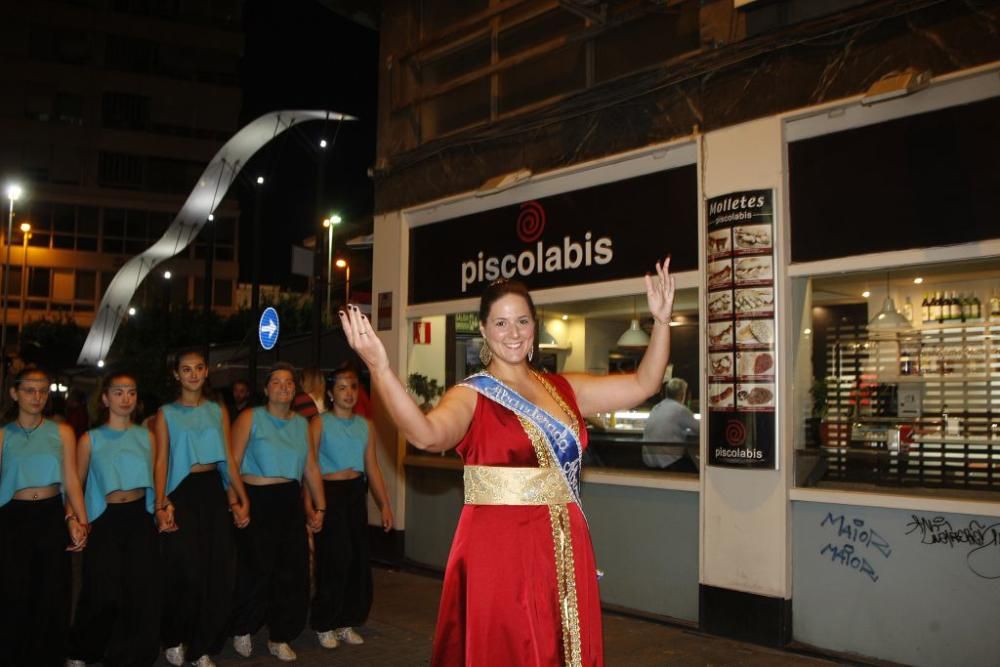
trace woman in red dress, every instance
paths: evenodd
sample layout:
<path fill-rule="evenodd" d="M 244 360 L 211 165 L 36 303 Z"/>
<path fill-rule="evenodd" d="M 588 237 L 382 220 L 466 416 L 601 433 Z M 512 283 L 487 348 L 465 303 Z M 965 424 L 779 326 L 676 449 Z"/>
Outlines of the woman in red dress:
<path fill-rule="evenodd" d="M 604 665 L 600 602 L 593 550 L 586 521 L 579 506 L 579 468 L 587 437 L 582 415 L 630 408 L 659 390 L 669 355 L 669 326 L 675 289 L 668 258 L 645 283 L 654 326 L 649 346 L 635 373 L 603 376 L 540 374 L 530 366 L 536 329 L 536 313 L 530 294 L 519 282 L 497 281 L 484 290 L 479 309 L 480 329 L 485 342 L 481 356 L 486 370 L 447 390 L 437 407 L 424 415 L 390 368 L 386 352 L 365 316 L 353 305 L 339 315 L 348 341 L 370 368 L 373 388 L 381 393 L 391 417 L 411 444 L 426 451 L 441 452 L 456 447 L 465 464 L 465 503 L 447 564 L 431 665 L 450 667 L 454 665 L 585 666 Z"/>

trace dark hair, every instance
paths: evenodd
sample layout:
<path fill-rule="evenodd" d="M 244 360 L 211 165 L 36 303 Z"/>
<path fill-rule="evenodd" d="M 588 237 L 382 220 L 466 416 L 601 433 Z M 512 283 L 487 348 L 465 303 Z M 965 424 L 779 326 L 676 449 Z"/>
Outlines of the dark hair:
<path fill-rule="evenodd" d="M 100 382 L 99 392 L 98 396 L 105 396 L 110 389 L 114 380 L 125 377 L 131 379 L 136 384 L 137 392 L 136 406 L 129 418 L 134 424 L 136 413 L 139 407 L 138 388 L 138 382 L 136 374 L 126 369 L 113 369 L 103 375 Z M 110 408 L 101 402 L 98 405 L 98 424 L 103 424 L 107 422 L 110 416 Z"/>
<path fill-rule="evenodd" d="M 292 376 L 293 380 L 295 380 L 296 388 L 298 391 L 299 384 L 295 368 L 292 364 L 285 362 L 279 362 L 274 363 L 271 367 L 265 379 L 265 386 L 269 383 L 271 378 L 276 371 L 288 371 Z"/>
<path fill-rule="evenodd" d="M 508 295 L 516 295 L 522 297 L 526 302 L 529 308 L 532 319 L 537 321 L 537 312 L 532 298 L 526 286 L 522 282 L 499 279 L 490 284 L 482 294 L 479 309 L 479 322 L 486 323 L 492 305 L 501 298 Z"/>
<path fill-rule="evenodd" d="M 171 369 L 179 373 L 181 359 L 186 356 L 191 355 L 198 355 L 207 366 L 207 360 L 203 349 L 199 348 L 188 348 L 177 351 L 170 362 Z"/>
<path fill-rule="evenodd" d="M 341 364 L 337 367 L 334 370 L 331 374 L 331 378 L 334 383 L 340 375 L 353 374 L 360 382 L 360 374 L 355 365 L 352 362 L 348 361 Z"/>
<path fill-rule="evenodd" d="M 46 381 L 50 381 L 50 376 L 48 372 L 32 363 L 21 368 L 10 380 L 10 387 L 16 388 L 31 375 L 40 375 L 44 377 Z M 4 423 L 12 421 L 19 415 L 19 409 L 17 401 L 11 401 L 3 415 L 3 419 Z M 2 398 L 5 401 L 9 399 L 9 391 L 7 391 Z"/>

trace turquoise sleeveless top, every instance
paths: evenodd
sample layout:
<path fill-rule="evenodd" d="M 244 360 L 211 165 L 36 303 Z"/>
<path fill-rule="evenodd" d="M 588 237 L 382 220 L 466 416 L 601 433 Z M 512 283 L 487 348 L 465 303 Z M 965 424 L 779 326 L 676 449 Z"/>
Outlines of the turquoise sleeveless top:
<path fill-rule="evenodd" d="M 89 465 L 84 496 L 88 519 L 94 522 L 107 508 L 106 495 L 114 491 L 146 488 L 146 509 L 152 513 L 155 497 L 153 488 L 151 440 L 147 429 L 134 425 L 123 431 L 116 430 L 105 425 L 89 431 L 91 444 Z"/>
<path fill-rule="evenodd" d="M 198 464 L 217 464 L 225 486 L 228 482 L 221 407 L 213 401 L 206 401 L 197 407 L 189 407 L 174 403 L 167 404 L 162 407 L 170 440 L 166 494 L 170 494 L 189 474 L 192 466 Z"/>
<path fill-rule="evenodd" d="M 367 420 L 363 416 L 355 415 L 348 419 L 339 418 L 328 412 L 321 415 L 322 423 L 322 430 L 319 449 L 319 463 L 322 475 L 346 469 L 352 469 L 361 473 L 365 473 L 364 454 L 368 441 L 369 429 Z"/>
<path fill-rule="evenodd" d="M 302 479 L 309 448 L 308 437 L 308 421 L 297 413 L 287 420 L 272 416 L 265 407 L 255 407 L 253 411 L 253 422 L 240 470 L 242 475 L 253 475 L 265 477 L 278 477 L 296 480 Z"/>
<path fill-rule="evenodd" d="M 26 431 L 15 421 L 5 425 L 0 462 L 0 506 L 6 505 L 20 488 L 41 487 L 62 483 L 63 444 L 60 437 L 58 424 L 48 419 L 43 419 L 39 426 L 31 431 Z"/>

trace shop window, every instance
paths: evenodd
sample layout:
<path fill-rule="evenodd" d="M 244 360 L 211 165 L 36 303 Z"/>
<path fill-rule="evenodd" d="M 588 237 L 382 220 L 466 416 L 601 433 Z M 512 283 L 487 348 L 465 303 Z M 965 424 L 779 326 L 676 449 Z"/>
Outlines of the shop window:
<path fill-rule="evenodd" d="M 533 365 L 540 370 L 561 373 L 588 373 L 596 375 L 634 371 L 643 353 L 642 349 L 618 347 L 618 340 L 629 327 L 631 317 L 637 317 L 645 330 L 651 330 L 653 323 L 649 314 L 642 312 L 642 297 L 638 295 L 543 305 L 539 309 Z M 476 311 L 426 317 L 408 322 L 407 383 L 414 400 L 426 410 L 436 405 L 442 391 L 481 369 L 480 351 L 483 344 Z M 636 470 L 692 473 L 698 470 L 698 436 L 693 431 L 681 442 L 665 442 L 643 439 L 645 425 L 651 410 L 663 397 L 656 396 L 631 409 L 587 417 L 590 446 L 585 459 L 585 466 Z M 697 313 L 678 309 L 676 322 L 680 325 L 671 328 L 671 376 L 684 378 L 689 385 L 687 406 L 697 415 L 700 375 L 698 366 L 699 332 Z M 678 294 L 677 303 L 697 304 L 697 290 L 689 289 Z M 420 451 L 410 447 L 410 454 L 421 455 Z"/>
<path fill-rule="evenodd" d="M 798 433 L 799 486 L 910 489 L 933 489 L 948 495 L 967 495 L 1000 491 L 1000 350 L 994 341 L 1000 338 L 1000 260 L 961 264 L 915 267 L 893 270 L 889 279 L 884 272 L 850 274 L 833 278 L 815 278 L 810 282 L 813 313 L 809 334 L 800 340 L 812 349 L 812 381 L 806 414 Z M 890 328 L 878 326 L 878 315 L 895 305 L 901 324 Z"/>

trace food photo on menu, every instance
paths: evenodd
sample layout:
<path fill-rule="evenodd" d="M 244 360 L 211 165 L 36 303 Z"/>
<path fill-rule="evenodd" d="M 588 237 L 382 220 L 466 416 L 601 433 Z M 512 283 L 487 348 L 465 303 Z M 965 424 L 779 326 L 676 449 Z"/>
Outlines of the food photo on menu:
<path fill-rule="evenodd" d="M 739 226 L 733 228 L 734 244 L 734 248 L 736 252 L 745 251 L 755 251 L 770 250 L 772 245 L 771 226 L 767 224 Z"/>
<path fill-rule="evenodd" d="M 708 271 L 707 282 L 709 287 L 720 287 L 732 284 L 733 273 L 731 260 L 727 259 L 720 261 L 713 261 L 708 264 Z"/>
<path fill-rule="evenodd" d="M 771 255 L 753 256 L 739 258 L 735 261 L 734 280 L 736 284 L 741 285 L 764 284 L 771 284 L 773 277 L 773 268 Z"/>
<path fill-rule="evenodd" d="M 736 394 L 736 399 L 740 409 L 750 411 L 764 409 L 773 409 L 775 396 L 773 383 L 741 383 L 737 385 Z"/>
<path fill-rule="evenodd" d="M 740 319 L 735 322 L 736 345 L 740 347 L 750 348 L 764 346 L 771 346 L 774 341 L 774 332 L 773 321 L 768 319 Z"/>
<path fill-rule="evenodd" d="M 718 409 L 721 408 L 732 408 L 735 404 L 735 390 L 733 384 L 710 384 L 708 394 L 710 407 Z"/>
<path fill-rule="evenodd" d="M 710 319 L 719 319 L 731 316 L 733 300 L 731 291 L 721 291 L 719 292 L 710 292 L 708 296 L 708 313 Z"/>
<path fill-rule="evenodd" d="M 708 344 L 710 349 L 725 348 L 731 348 L 733 344 L 734 323 L 730 321 L 724 322 L 714 322 L 708 324 Z"/>
<path fill-rule="evenodd" d="M 749 377 L 774 376 L 774 359 L 772 351 L 742 351 L 736 353 L 736 359 L 737 375 L 742 378 Z"/>
<path fill-rule="evenodd" d="M 723 255 L 727 255 L 732 252 L 731 236 L 731 232 L 729 229 L 709 232 L 707 236 L 707 247 L 709 257 Z"/>
<path fill-rule="evenodd" d="M 736 312 L 741 315 L 769 315 L 773 313 L 774 305 L 774 294 L 773 287 L 758 287 L 754 288 L 736 289 L 734 299 Z"/>
<path fill-rule="evenodd" d="M 714 353 L 709 355 L 709 359 L 710 375 L 714 377 L 726 378 L 727 377 L 732 377 L 733 371 L 733 360 L 731 353 Z"/>

